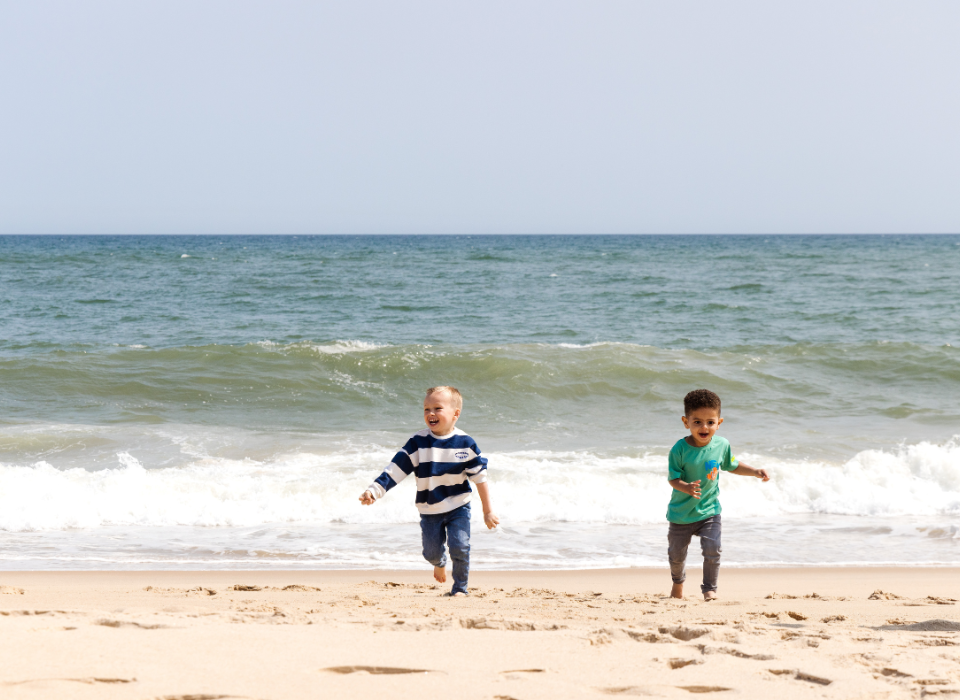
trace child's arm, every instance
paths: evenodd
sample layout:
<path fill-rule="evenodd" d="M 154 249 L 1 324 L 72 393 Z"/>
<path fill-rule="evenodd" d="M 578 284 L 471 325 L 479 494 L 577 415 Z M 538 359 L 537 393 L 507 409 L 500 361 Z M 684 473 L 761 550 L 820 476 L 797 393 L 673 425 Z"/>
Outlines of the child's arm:
<path fill-rule="evenodd" d="M 729 473 L 748 476 L 753 476 L 757 478 L 761 478 L 764 482 L 769 481 L 770 477 L 767 471 L 763 469 L 759 469 L 751 467 L 741 461 L 738 467 Z"/>
<path fill-rule="evenodd" d="M 689 495 L 696 499 L 701 499 L 701 493 L 700 480 L 692 482 L 684 482 L 679 478 L 669 480 L 670 485 L 676 490 Z"/>
<path fill-rule="evenodd" d="M 386 468 L 368 488 L 364 491 L 359 500 L 362 505 L 370 505 L 413 472 L 419 462 L 418 451 L 414 435 L 394 457 Z"/>
<path fill-rule="evenodd" d="M 488 482 L 475 483 L 477 491 L 481 501 L 484 515 L 484 522 L 488 529 L 495 529 L 499 524 L 499 518 L 493 513 L 490 500 Z"/>
<path fill-rule="evenodd" d="M 684 471 L 683 467 L 682 450 L 677 449 L 683 444 L 681 440 L 671 449 L 668 459 L 668 482 L 673 489 L 699 500 L 701 496 L 700 480 L 692 482 L 687 482 L 683 481 Z"/>

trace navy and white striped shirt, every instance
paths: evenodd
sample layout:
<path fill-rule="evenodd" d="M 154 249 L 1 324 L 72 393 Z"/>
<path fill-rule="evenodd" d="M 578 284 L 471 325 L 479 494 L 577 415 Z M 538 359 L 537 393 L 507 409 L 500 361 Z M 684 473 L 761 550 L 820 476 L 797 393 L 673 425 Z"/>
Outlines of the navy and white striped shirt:
<path fill-rule="evenodd" d="M 469 502 L 472 491 L 468 481 L 478 484 L 486 482 L 486 458 L 480 456 L 480 450 L 473 439 L 457 427 L 450 434 L 437 437 L 427 428 L 414 434 L 394 457 L 391 463 L 368 489 L 378 499 L 410 474 L 416 472 L 417 487 L 416 504 L 421 514 L 433 514 L 449 512 Z"/>

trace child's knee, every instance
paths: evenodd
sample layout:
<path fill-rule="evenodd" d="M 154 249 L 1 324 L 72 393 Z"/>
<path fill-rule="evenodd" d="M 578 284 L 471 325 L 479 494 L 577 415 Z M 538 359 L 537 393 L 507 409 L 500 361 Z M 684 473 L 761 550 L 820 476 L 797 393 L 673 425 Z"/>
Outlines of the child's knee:
<path fill-rule="evenodd" d="M 445 553 L 442 547 L 438 548 L 430 547 L 425 544 L 423 550 L 423 555 L 424 559 L 434 566 L 439 567 L 446 565 L 446 560 Z"/>
<path fill-rule="evenodd" d="M 470 543 L 469 536 L 464 537 L 450 537 L 448 544 L 451 558 L 456 559 L 468 559 L 470 552 Z"/>
<path fill-rule="evenodd" d="M 719 558 L 722 552 L 721 543 L 719 539 L 715 539 L 701 538 L 701 545 L 704 558 Z"/>
<path fill-rule="evenodd" d="M 423 546 L 422 552 L 425 560 L 436 566 L 442 566 L 445 562 L 445 555 L 444 544 L 442 540 L 428 537 L 424 537 L 422 542 Z"/>
<path fill-rule="evenodd" d="M 668 541 L 668 556 L 671 561 L 682 561 L 686 558 L 689 545 L 689 539 L 685 540 L 682 538 L 670 538 Z"/>
<path fill-rule="evenodd" d="M 469 516 L 451 523 L 447 530 L 447 544 L 449 548 L 451 558 L 458 559 L 468 559 L 470 550 L 470 525 Z"/>

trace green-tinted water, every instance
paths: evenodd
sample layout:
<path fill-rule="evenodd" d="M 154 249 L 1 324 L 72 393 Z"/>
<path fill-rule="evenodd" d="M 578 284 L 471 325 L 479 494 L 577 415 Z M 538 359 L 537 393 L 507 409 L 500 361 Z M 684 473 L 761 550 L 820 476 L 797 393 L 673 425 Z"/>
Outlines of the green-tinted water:
<path fill-rule="evenodd" d="M 462 237 L 2 237 L 0 253 L 0 529 L 21 532 L 79 527 L 92 534 L 112 525 L 150 529 L 203 526 L 256 527 L 281 521 L 308 528 L 332 522 L 382 525 L 416 518 L 406 492 L 361 514 L 352 501 L 401 441 L 419 426 L 421 391 L 429 385 L 452 382 L 468 399 L 461 424 L 494 456 L 491 466 L 505 518 L 516 523 L 659 523 L 666 500 L 661 470 L 668 447 L 681 436 L 681 396 L 694 387 L 709 386 L 724 398 L 724 432 L 739 453 L 779 472 L 770 488 L 727 482 L 725 506 L 745 517 L 786 518 L 822 515 L 929 518 L 925 533 L 960 512 L 960 475 L 953 436 L 960 433 L 958 323 L 960 236 L 688 236 Z M 924 561 L 960 561 L 948 535 L 922 557 Z M 109 566 L 133 561 L 116 552 L 102 555 Z M 382 537 L 348 546 L 372 553 Z"/>

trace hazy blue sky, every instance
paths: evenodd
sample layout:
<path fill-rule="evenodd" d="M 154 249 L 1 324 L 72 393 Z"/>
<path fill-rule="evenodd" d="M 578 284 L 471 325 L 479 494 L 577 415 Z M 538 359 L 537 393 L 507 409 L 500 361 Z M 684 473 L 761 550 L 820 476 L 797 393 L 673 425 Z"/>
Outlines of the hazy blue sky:
<path fill-rule="evenodd" d="M 464 2 L 116 1 L 59 2 L 0 0 L 0 233 L 709 232 L 960 232 L 960 1 L 680 2 L 527 0 Z"/>

